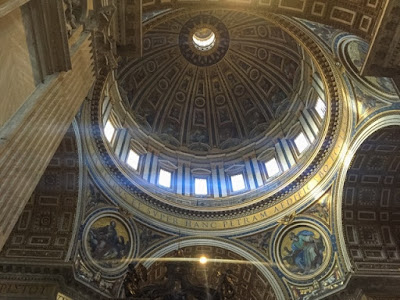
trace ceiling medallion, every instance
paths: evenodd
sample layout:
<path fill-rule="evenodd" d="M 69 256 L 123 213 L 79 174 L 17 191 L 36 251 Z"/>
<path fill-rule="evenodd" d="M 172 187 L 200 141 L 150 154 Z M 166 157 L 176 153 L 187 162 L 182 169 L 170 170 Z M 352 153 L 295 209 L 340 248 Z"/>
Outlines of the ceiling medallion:
<path fill-rule="evenodd" d="M 297 222 L 293 224 L 283 228 L 283 230 L 276 238 L 275 249 L 277 263 L 283 271 L 285 275 L 293 279 L 301 281 L 314 279 L 322 273 L 327 271 L 327 267 L 330 263 L 332 247 L 330 240 L 325 231 L 308 222 Z"/>
<path fill-rule="evenodd" d="M 184 26 L 183 26 L 179 35 L 179 45 L 182 55 L 191 63 L 197 66 L 210 66 L 220 61 L 225 55 L 229 47 L 229 33 L 226 27 L 221 20 L 213 16 L 207 15 L 199 15 L 186 22 Z"/>
<path fill-rule="evenodd" d="M 134 236 L 128 225 L 123 219 L 116 215 L 111 213 L 112 214 L 97 215 L 88 221 L 83 232 L 83 241 L 84 249 L 83 256 L 94 268 L 102 270 L 109 274 L 117 274 L 127 266 L 134 254 Z"/>

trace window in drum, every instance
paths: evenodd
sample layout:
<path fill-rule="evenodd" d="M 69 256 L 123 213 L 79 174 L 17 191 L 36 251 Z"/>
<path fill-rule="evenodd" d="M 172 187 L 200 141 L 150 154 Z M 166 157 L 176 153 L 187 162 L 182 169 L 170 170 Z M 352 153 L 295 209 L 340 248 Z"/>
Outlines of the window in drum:
<path fill-rule="evenodd" d="M 160 169 L 159 174 L 158 184 L 161 186 L 168 188 L 172 187 L 171 186 L 171 179 L 172 175 L 171 172 L 167 171 L 163 169 Z"/>
<path fill-rule="evenodd" d="M 139 165 L 140 156 L 134 151 L 131 149 L 130 148 L 129 153 L 127 159 L 127 161 L 126 161 L 129 166 L 135 170 L 137 170 Z"/>
<path fill-rule="evenodd" d="M 275 158 L 272 158 L 272 159 L 266 162 L 265 165 L 267 172 L 268 177 L 272 177 L 276 175 L 280 172 L 280 169 L 278 164 Z"/>
<path fill-rule="evenodd" d="M 208 193 L 207 183 L 207 179 L 203 178 L 195 178 L 195 195 L 207 195 Z"/>
<path fill-rule="evenodd" d="M 232 191 L 235 192 L 240 191 L 245 189 L 245 184 L 243 174 L 237 174 L 232 176 L 231 175 L 231 179 Z"/>
<path fill-rule="evenodd" d="M 304 152 L 308 147 L 310 145 L 308 141 L 303 132 L 301 132 L 294 140 L 296 147 L 300 154 Z"/>

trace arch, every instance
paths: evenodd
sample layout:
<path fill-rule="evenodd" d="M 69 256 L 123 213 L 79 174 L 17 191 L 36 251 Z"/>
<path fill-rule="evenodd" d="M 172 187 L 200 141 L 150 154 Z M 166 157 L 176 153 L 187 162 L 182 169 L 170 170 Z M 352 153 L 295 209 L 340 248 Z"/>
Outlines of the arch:
<path fill-rule="evenodd" d="M 336 221 L 337 225 L 336 230 L 336 234 L 338 238 L 339 248 L 345 264 L 347 271 L 353 270 L 352 262 L 347 248 L 342 219 L 343 221 L 343 191 L 347 175 L 351 162 L 360 146 L 374 133 L 381 129 L 390 126 L 400 126 L 400 117 L 398 109 L 397 111 L 390 111 L 375 115 L 374 117 L 370 119 L 364 124 L 362 124 L 363 128 L 354 136 L 344 157 L 344 162 L 338 173 L 337 181 L 335 185 L 333 196 L 336 212 Z"/>
<path fill-rule="evenodd" d="M 146 257 L 140 260 L 147 269 L 155 263 L 157 259 L 161 258 L 175 250 L 182 248 L 194 246 L 206 246 L 217 247 L 234 252 L 245 259 L 253 264 L 264 277 L 268 282 L 271 286 L 278 300 L 282 300 L 287 299 L 287 295 L 285 293 L 281 288 L 278 282 L 272 274 L 272 272 L 267 268 L 265 263 L 261 262 L 258 258 L 237 245 L 231 241 L 230 242 L 220 239 L 213 239 L 197 237 L 196 238 L 192 238 L 176 240 L 172 243 L 167 245 L 163 245 L 151 253 L 147 253 Z"/>

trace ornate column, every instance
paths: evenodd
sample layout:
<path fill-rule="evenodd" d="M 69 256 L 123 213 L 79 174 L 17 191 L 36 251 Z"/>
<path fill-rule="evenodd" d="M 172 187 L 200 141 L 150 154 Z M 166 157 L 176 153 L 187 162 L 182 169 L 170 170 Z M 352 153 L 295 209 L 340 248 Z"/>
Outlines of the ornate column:
<path fill-rule="evenodd" d="M 9 234 L 17 221 L 20 214 L 62 139 L 93 83 L 94 79 L 92 68 L 91 49 L 89 34 L 82 36 L 79 46 L 71 56 L 72 70 L 68 72 L 59 74 L 48 79 L 45 83 L 38 87 L 22 108 L 7 124 L 0 133 L 0 208 L 0 250 L 1 250 Z"/>

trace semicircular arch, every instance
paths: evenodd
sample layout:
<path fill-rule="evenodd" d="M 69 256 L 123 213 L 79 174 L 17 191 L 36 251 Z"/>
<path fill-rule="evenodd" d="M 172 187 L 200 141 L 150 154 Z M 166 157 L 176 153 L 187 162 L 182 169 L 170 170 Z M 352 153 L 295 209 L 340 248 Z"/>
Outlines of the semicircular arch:
<path fill-rule="evenodd" d="M 188 247 L 200 247 L 205 246 L 209 248 L 215 247 L 229 251 L 244 259 L 249 264 L 253 265 L 257 270 L 265 279 L 274 291 L 277 300 L 287 299 L 288 295 L 284 291 L 281 286 L 273 275 L 272 271 L 268 268 L 266 263 L 261 261 L 254 255 L 245 250 L 231 241 L 229 242 L 219 239 L 202 238 L 198 237 L 196 238 L 192 238 L 175 240 L 171 243 L 167 245 L 164 244 L 153 251 L 140 260 L 139 261 L 148 269 L 161 258 L 178 249 L 184 249 Z"/>
<path fill-rule="evenodd" d="M 337 225 L 336 228 L 340 251 L 345 263 L 346 268 L 348 271 L 352 270 L 354 266 L 351 257 L 353 256 L 349 252 L 348 246 L 346 240 L 345 228 L 343 220 L 344 216 L 343 212 L 344 208 L 343 202 L 345 196 L 344 191 L 348 173 L 357 154 L 357 153 L 362 146 L 364 142 L 377 132 L 386 128 L 390 128 L 392 126 L 400 126 L 400 116 L 398 111 L 388 111 L 375 116 L 362 125 L 363 129 L 358 132 L 353 138 L 352 142 L 350 144 L 346 154 L 344 157 L 344 162 L 338 173 L 338 175 L 334 190 L 333 199 L 335 199 L 336 203 L 334 203 L 336 212 L 336 221 Z"/>

